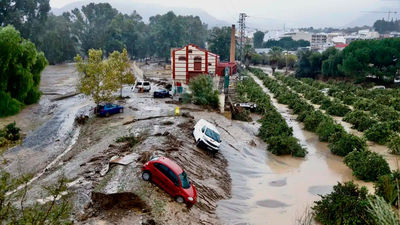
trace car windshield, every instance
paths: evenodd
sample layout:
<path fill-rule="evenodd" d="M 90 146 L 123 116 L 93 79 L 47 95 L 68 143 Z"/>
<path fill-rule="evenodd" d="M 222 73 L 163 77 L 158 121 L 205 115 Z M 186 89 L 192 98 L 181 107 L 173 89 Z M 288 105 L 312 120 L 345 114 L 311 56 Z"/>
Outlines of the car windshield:
<path fill-rule="evenodd" d="M 180 180 L 182 184 L 182 188 L 186 189 L 190 188 L 190 183 L 187 177 L 187 174 L 184 172 L 180 174 L 179 177 Z"/>
<path fill-rule="evenodd" d="M 137 82 L 137 85 L 142 85 L 142 82 Z"/>
<path fill-rule="evenodd" d="M 144 82 L 144 84 L 142 85 L 148 86 L 151 84 L 148 82 Z"/>
<path fill-rule="evenodd" d="M 220 140 L 220 135 L 215 132 L 212 130 L 207 128 L 205 134 L 209 137 L 218 142 L 222 142 Z"/>

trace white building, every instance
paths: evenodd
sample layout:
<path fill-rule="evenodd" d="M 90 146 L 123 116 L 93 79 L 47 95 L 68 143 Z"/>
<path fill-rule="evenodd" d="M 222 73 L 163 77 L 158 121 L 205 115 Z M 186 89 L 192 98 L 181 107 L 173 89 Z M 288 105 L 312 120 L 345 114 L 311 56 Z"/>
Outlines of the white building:
<path fill-rule="evenodd" d="M 307 32 L 288 32 L 290 33 L 286 33 L 281 37 L 290 37 L 295 41 L 303 40 L 311 42 L 312 38 L 312 34 Z"/>

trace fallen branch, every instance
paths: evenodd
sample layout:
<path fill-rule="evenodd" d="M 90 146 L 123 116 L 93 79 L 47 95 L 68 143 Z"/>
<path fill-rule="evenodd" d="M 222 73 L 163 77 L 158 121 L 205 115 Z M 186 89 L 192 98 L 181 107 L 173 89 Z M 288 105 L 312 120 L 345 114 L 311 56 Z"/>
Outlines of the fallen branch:
<path fill-rule="evenodd" d="M 161 118 L 165 118 L 176 117 L 174 116 L 168 115 L 170 116 L 157 116 L 142 118 L 134 119 L 130 121 L 128 121 L 122 124 L 125 125 L 126 125 L 140 121 L 147 120 L 149 120 Z"/>
<path fill-rule="evenodd" d="M 50 101 L 57 101 L 72 97 L 76 96 L 77 95 L 81 93 L 77 92 L 74 92 L 76 93 L 72 93 L 61 96 L 53 99 Z"/>

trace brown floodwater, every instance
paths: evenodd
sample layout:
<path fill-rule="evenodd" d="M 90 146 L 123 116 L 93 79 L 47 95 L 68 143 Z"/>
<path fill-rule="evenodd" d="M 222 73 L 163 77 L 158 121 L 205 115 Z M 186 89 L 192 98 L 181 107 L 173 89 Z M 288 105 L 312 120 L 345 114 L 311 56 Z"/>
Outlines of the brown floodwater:
<path fill-rule="evenodd" d="M 221 152 L 227 159 L 229 163 L 229 170 L 232 180 L 232 198 L 218 202 L 217 214 L 224 224 L 294 224 L 303 214 L 307 207 L 312 206 L 314 201 L 319 200 L 321 195 L 330 193 L 336 183 L 354 180 L 357 184 L 365 186 L 373 192 L 373 184 L 357 180 L 352 174 L 351 170 L 343 163 L 343 158 L 333 155 L 328 148 L 327 143 L 320 142 L 316 134 L 303 130 L 303 125 L 295 120 L 295 116 L 291 115 L 290 110 L 284 105 L 278 104 L 274 98 L 273 103 L 278 110 L 293 129 L 294 135 L 309 152 L 304 159 L 287 156 L 275 156 L 266 151 L 267 147 L 262 141 L 255 137 L 259 124 L 255 123 L 247 123 L 236 121 L 230 121 L 222 117 L 213 117 L 208 118 L 217 125 L 224 141 L 221 148 Z M 263 83 L 254 77 L 258 84 Z M 264 91 L 269 94 L 268 90 L 264 86 Z M 206 114 L 201 117 L 208 119 Z M 256 142 L 256 146 L 250 144 Z"/>

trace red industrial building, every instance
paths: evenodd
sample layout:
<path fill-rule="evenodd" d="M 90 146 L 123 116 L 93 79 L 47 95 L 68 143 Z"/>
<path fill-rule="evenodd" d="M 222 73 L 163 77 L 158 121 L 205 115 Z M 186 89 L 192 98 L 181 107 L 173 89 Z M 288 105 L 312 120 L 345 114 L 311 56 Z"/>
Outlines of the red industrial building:
<path fill-rule="evenodd" d="M 225 76 L 225 68 L 228 67 L 229 69 L 230 75 L 237 73 L 237 67 L 235 62 L 219 62 L 219 55 L 213 53 L 207 50 L 201 48 L 193 44 L 190 44 L 182 48 L 172 49 L 171 54 L 171 61 L 172 77 L 175 83 L 188 84 L 191 79 L 196 76 L 202 74 Z"/>

